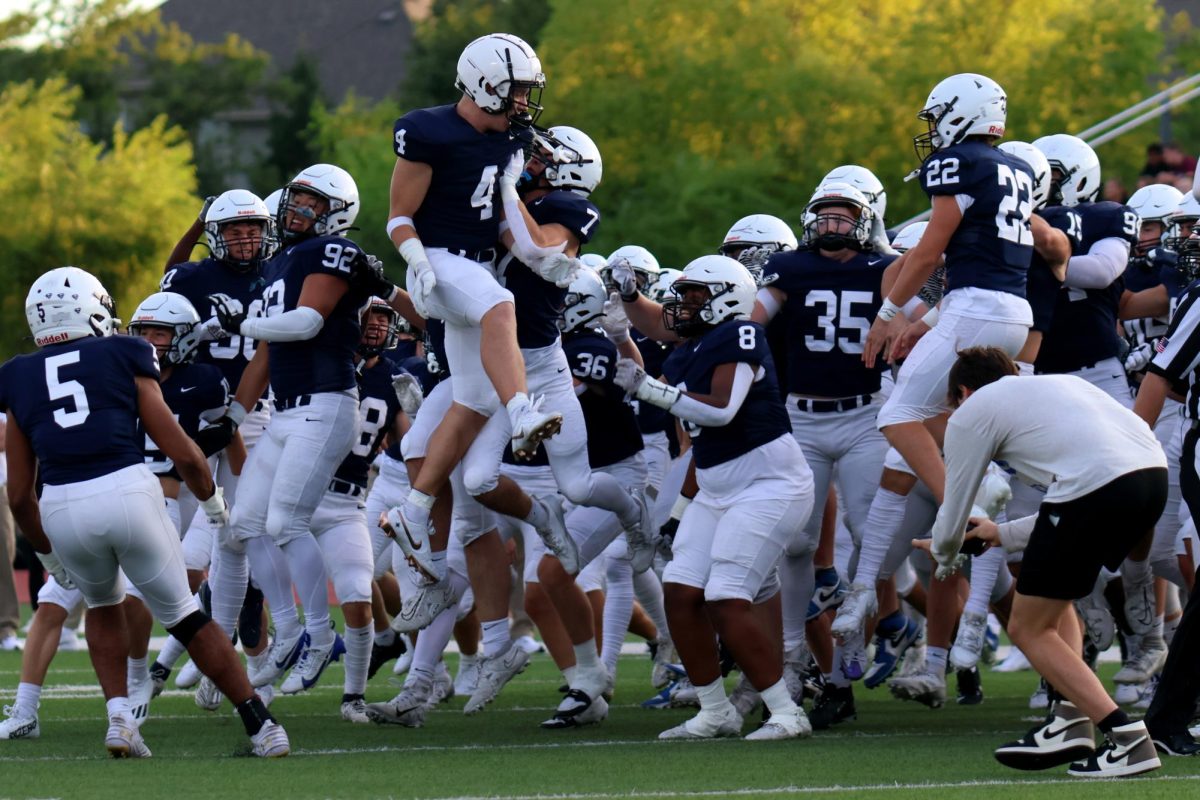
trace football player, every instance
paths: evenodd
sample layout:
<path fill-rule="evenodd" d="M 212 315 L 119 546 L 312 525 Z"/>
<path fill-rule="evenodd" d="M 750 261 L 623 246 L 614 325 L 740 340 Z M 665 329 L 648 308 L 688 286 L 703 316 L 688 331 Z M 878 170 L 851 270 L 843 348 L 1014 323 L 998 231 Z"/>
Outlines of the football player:
<path fill-rule="evenodd" d="M 48 272 L 35 281 L 26 300 L 27 319 L 39 351 L 12 359 L 0 368 L 0 410 L 7 412 L 8 493 L 16 521 L 62 586 L 78 585 L 88 604 L 89 649 L 108 707 L 109 724 L 104 746 L 114 757 L 149 757 L 151 752 L 130 719 L 126 669 L 127 631 L 119 604 L 124 596 L 121 572 L 140 588 L 156 618 L 187 647 L 198 664 L 234 703 L 259 756 L 284 756 L 291 750 L 284 729 L 275 722 L 251 687 L 227 637 L 199 608 L 188 588 L 178 536 L 166 512 L 160 484 L 145 465 L 141 442 L 136 439 L 137 420 L 173 463 L 210 518 L 223 527 L 229 511 L 201 450 L 185 434 L 162 399 L 156 350 L 140 338 L 112 336 L 115 326 L 112 299 L 95 277 L 78 268 L 65 267 Z M 44 483 L 40 498 L 35 493 L 35 476 Z"/>

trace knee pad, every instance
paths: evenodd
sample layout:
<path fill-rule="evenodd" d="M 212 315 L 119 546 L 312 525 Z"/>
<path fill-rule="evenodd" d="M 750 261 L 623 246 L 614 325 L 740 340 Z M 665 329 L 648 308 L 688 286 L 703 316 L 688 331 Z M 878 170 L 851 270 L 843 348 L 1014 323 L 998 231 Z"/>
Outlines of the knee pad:
<path fill-rule="evenodd" d="M 499 460 L 494 464 L 463 466 L 463 482 L 469 494 L 474 498 L 494 490 L 498 487 L 500 473 L 499 468 Z"/>
<path fill-rule="evenodd" d="M 201 629 L 211 621 L 210 617 L 201 611 L 193 611 L 176 624 L 167 628 L 168 632 L 174 637 L 186 648 Z"/>

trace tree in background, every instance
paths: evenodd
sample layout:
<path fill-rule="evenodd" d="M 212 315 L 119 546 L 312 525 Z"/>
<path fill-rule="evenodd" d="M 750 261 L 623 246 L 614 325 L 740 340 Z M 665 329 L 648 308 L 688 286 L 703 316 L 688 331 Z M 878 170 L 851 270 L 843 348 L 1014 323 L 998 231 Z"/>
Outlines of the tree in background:
<path fill-rule="evenodd" d="M 147 295 L 155 291 L 165 257 L 182 231 L 186 230 L 196 213 L 195 180 L 191 147 L 182 129 L 168 126 L 164 115 L 132 134 L 117 126 L 111 130 L 111 145 L 96 141 L 82 131 L 76 119 L 82 90 L 59 77 L 43 83 L 9 83 L 0 90 L 0 194 L 19 214 L 19 223 L 0 227 L 0 270 L 6 290 L 0 297 L 0 359 L 30 348 L 23 301 L 32 282 L 46 270 L 63 265 L 77 265 L 97 275 L 118 300 L 118 316 L 129 313 Z"/>
<path fill-rule="evenodd" d="M 280 187 L 307 166 L 322 161 L 321 148 L 316 139 L 314 126 L 317 115 L 325 111 L 327 103 L 322 94 L 314 56 L 302 53 L 298 56 L 289 70 L 273 83 L 269 92 L 271 112 L 268 124 L 269 135 L 268 144 L 269 158 L 263 168 L 252 173 L 255 185 L 260 187 L 263 195 L 269 194 L 267 187 Z"/>

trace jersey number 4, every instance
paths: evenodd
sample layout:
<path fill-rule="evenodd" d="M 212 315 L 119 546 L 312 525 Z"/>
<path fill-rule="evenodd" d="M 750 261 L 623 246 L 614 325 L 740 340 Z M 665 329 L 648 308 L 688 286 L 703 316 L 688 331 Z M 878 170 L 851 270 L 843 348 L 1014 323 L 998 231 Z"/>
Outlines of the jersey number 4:
<path fill-rule="evenodd" d="M 45 370 L 49 399 L 54 400 L 69 399 L 74 406 L 74 410 L 56 409 L 53 413 L 54 420 L 62 428 L 74 427 L 83 424 L 91 413 L 84 387 L 76 380 L 61 381 L 58 374 L 61 367 L 78 363 L 80 359 L 80 353 L 75 351 L 46 358 Z"/>
<path fill-rule="evenodd" d="M 824 311 L 818 313 L 817 323 L 820 328 L 820 336 L 809 334 L 805 336 L 805 347 L 812 352 L 831 352 L 836 348 L 846 354 L 863 354 L 864 343 L 871 326 L 870 317 L 854 315 L 853 305 L 867 306 L 868 315 L 874 304 L 874 293 L 867 291 L 854 291 L 810 290 L 805 297 L 805 306 L 810 307 L 822 306 Z M 857 336 L 853 339 L 843 334 L 858 330 Z"/>
<path fill-rule="evenodd" d="M 471 197 L 471 207 L 480 209 L 480 220 L 491 219 L 494 213 L 493 204 L 494 184 L 499 167 L 493 165 L 484 168 L 480 180 Z"/>

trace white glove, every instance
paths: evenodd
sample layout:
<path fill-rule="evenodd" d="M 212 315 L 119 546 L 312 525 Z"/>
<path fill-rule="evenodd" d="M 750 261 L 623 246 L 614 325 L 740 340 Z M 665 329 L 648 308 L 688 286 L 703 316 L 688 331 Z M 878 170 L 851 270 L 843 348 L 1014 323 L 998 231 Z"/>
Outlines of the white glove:
<path fill-rule="evenodd" d="M 191 335 L 195 337 L 197 343 L 220 340 L 231 335 L 223 329 L 218 318 L 214 316 L 208 320 L 197 325 Z"/>
<path fill-rule="evenodd" d="M 52 575 L 61 586 L 65 589 L 72 589 L 76 588 L 74 584 L 57 555 L 53 551 L 45 554 L 41 553 L 35 553 L 47 572 Z"/>
<path fill-rule="evenodd" d="M 418 411 L 424 399 L 422 388 L 416 377 L 409 373 L 403 372 L 393 376 L 392 384 L 401 408 L 406 414 L 413 415 Z"/>
<path fill-rule="evenodd" d="M 616 285 L 620 298 L 624 301 L 629 302 L 635 300 L 638 294 L 636 274 L 627 259 L 621 257 L 609 262 L 611 281 Z"/>
<path fill-rule="evenodd" d="M 229 508 L 224 498 L 222 487 L 216 486 L 213 495 L 209 498 L 200 502 L 200 507 L 205 514 L 210 524 L 216 527 L 227 527 L 230 519 Z"/>
<path fill-rule="evenodd" d="M 681 396 L 681 391 L 675 387 L 649 377 L 643 368 L 633 360 L 621 358 L 617 363 L 613 382 L 633 395 L 638 399 L 664 409 L 670 409 Z"/>
<path fill-rule="evenodd" d="M 873 216 L 870 235 L 868 242 L 873 252 L 882 254 L 897 255 L 898 253 L 891 245 L 888 239 L 886 229 L 882 219 L 877 216 Z"/>
<path fill-rule="evenodd" d="M 609 340 L 614 344 L 619 345 L 629 340 L 629 322 L 622 303 L 618 294 L 613 292 L 603 306 L 603 315 L 600 319 L 600 325 Z"/>
<path fill-rule="evenodd" d="M 519 150 L 511 158 L 498 178 L 502 192 L 511 189 L 515 192 L 517 184 L 524 170 L 526 161 L 523 150 Z"/>
<path fill-rule="evenodd" d="M 558 288 L 567 288 L 575 280 L 581 267 L 581 263 L 578 259 L 568 256 L 564 253 L 554 253 L 530 265 L 537 274 L 544 279 L 555 284 Z"/>
<path fill-rule="evenodd" d="M 419 261 L 414 264 L 410 264 L 406 276 L 406 286 L 415 309 L 421 317 L 428 319 L 430 315 L 428 308 L 428 303 L 431 295 L 437 284 L 436 277 L 432 268 L 428 261 Z"/>
<path fill-rule="evenodd" d="M 1124 364 L 1125 370 L 1130 373 L 1135 373 L 1142 372 L 1154 357 L 1155 353 L 1151 344 L 1146 342 L 1130 350 L 1125 359 Z"/>

